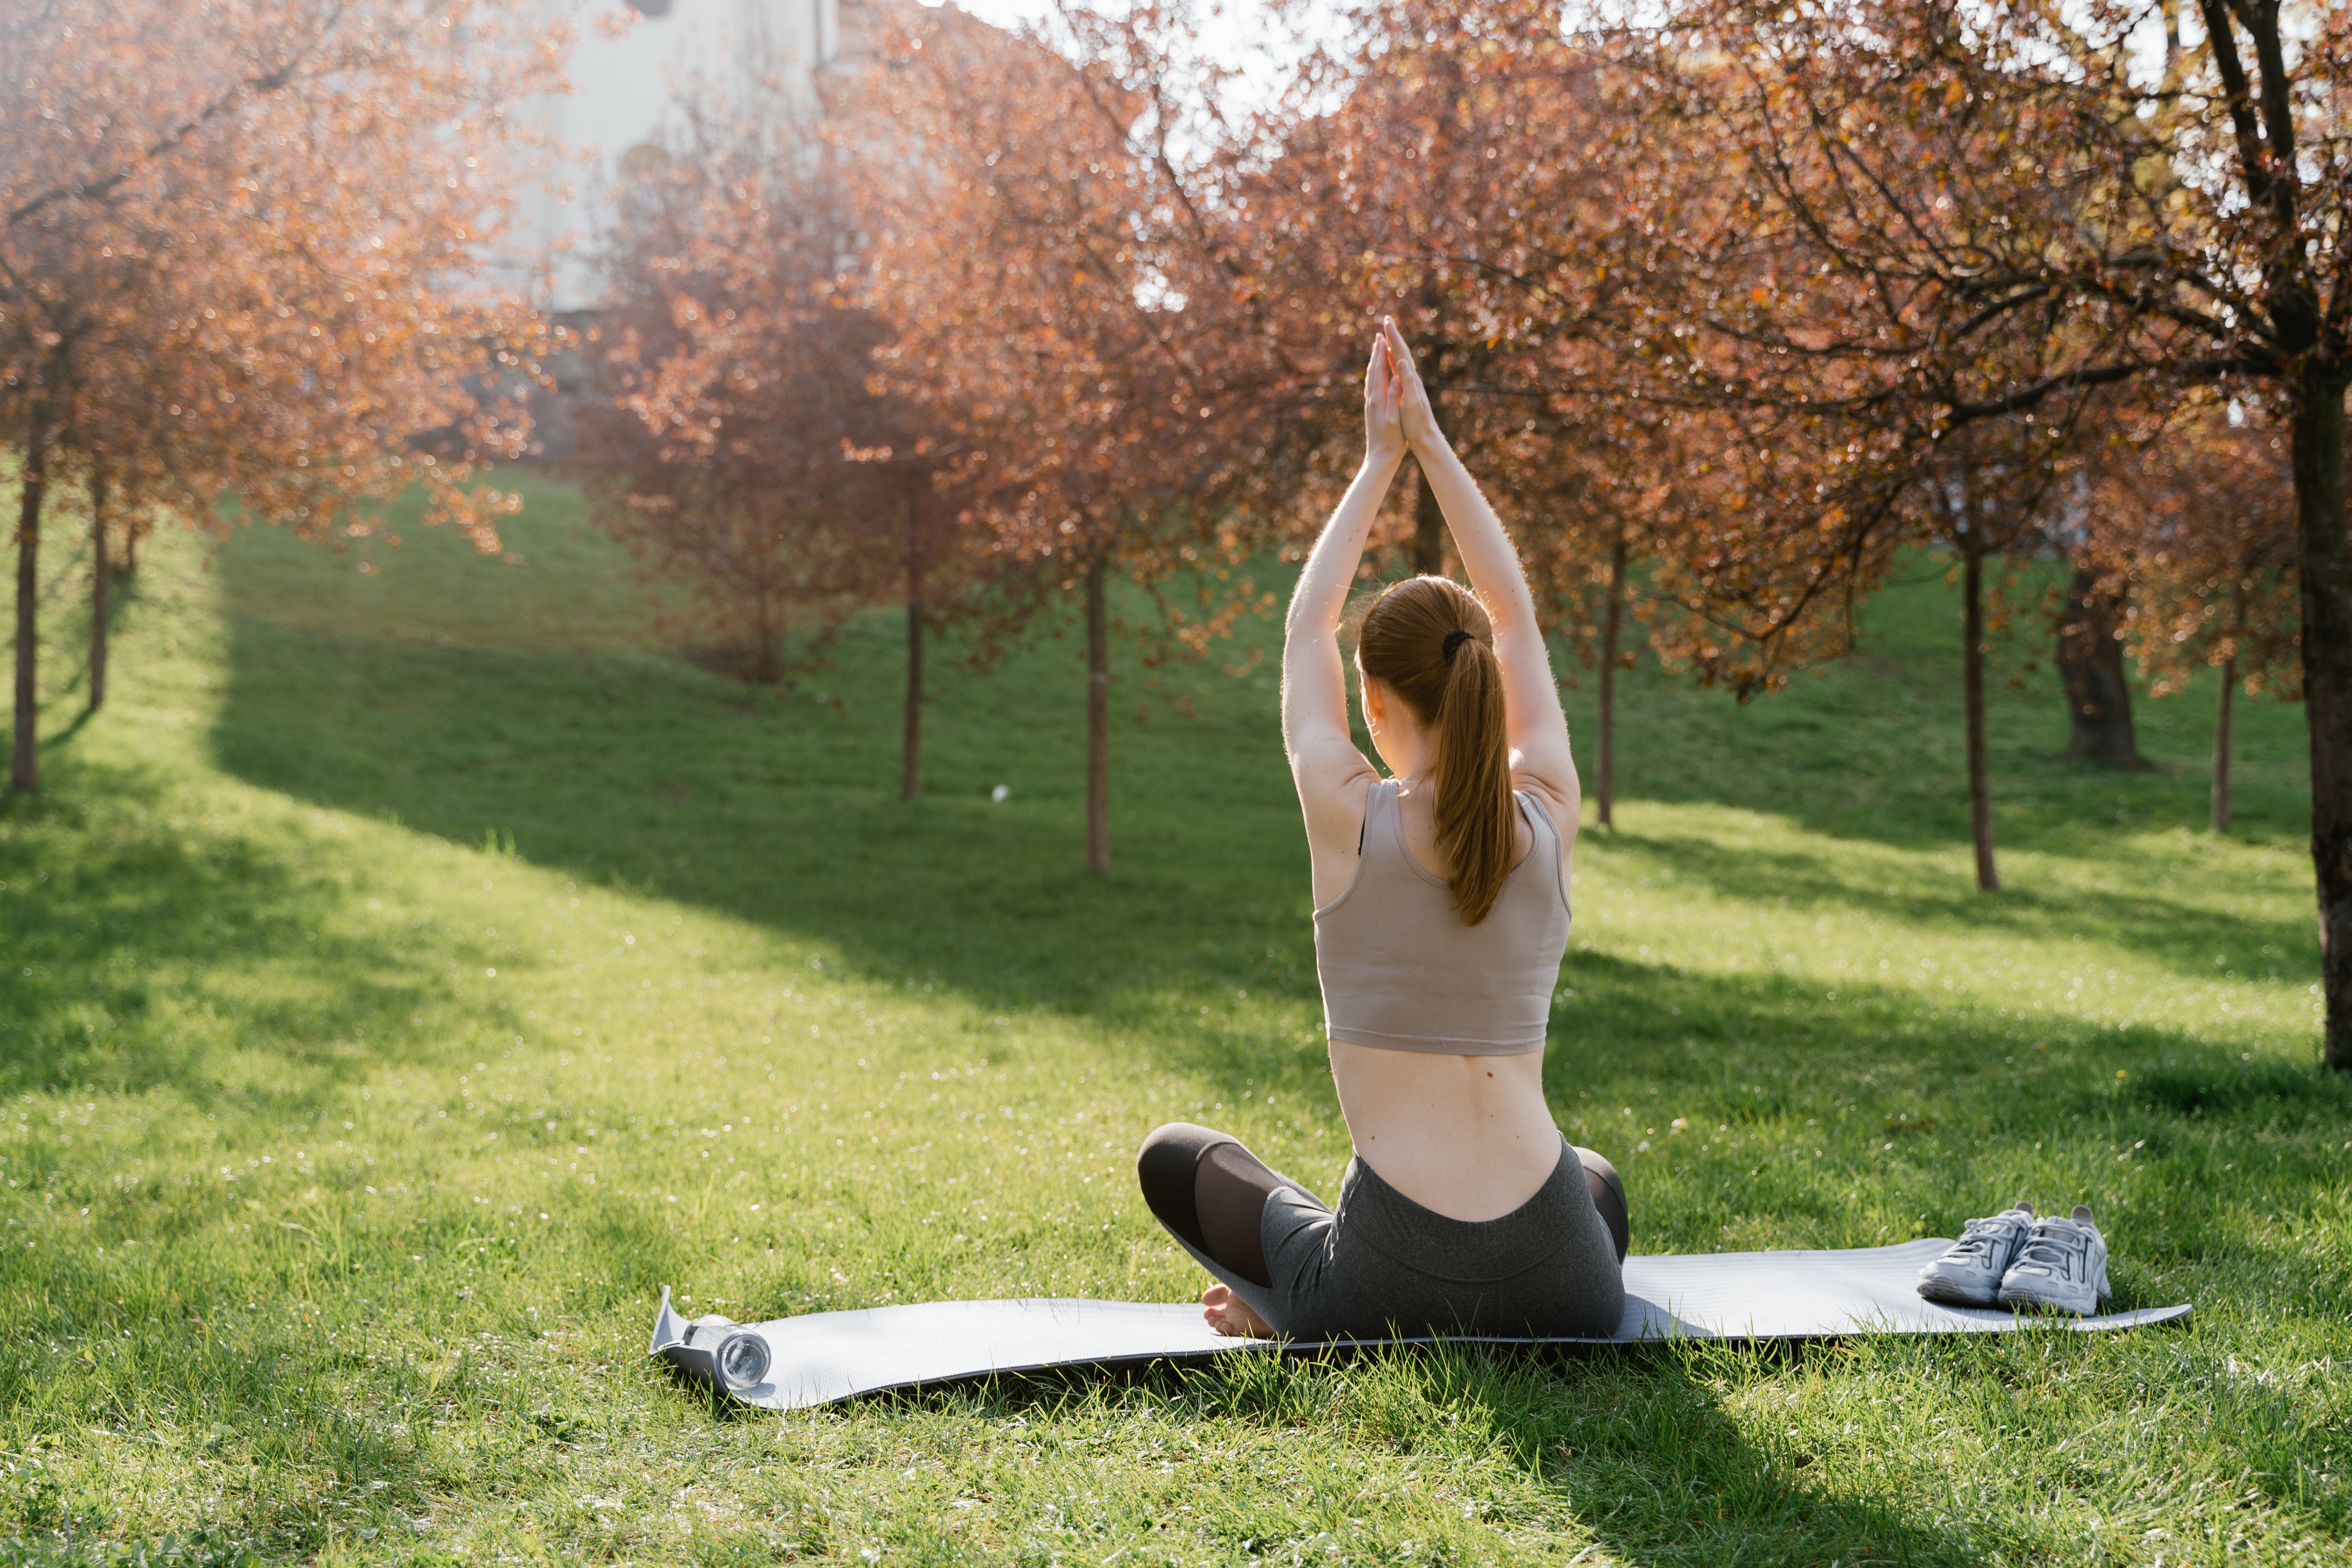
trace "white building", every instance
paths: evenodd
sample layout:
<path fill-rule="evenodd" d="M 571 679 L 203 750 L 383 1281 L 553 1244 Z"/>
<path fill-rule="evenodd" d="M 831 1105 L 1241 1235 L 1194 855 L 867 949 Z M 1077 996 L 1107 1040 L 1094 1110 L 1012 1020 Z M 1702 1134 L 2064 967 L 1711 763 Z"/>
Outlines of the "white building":
<path fill-rule="evenodd" d="M 781 115 L 813 115 L 816 110 L 815 74 L 840 54 L 840 0 L 638 0 L 633 7 L 610 0 L 547 0 L 551 16 L 569 18 L 576 37 L 568 68 L 569 92 L 537 100 L 523 113 L 544 131 L 558 160 L 549 177 L 537 181 L 523 199 L 514 247 L 534 274 L 554 279 L 546 305 L 557 311 L 577 310 L 594 303 L 593 284 L 587 261 L 635 150 L 654 145 L 679 126 L 679 95 L 717 89 L 740 104 L 767 100 Z"/>

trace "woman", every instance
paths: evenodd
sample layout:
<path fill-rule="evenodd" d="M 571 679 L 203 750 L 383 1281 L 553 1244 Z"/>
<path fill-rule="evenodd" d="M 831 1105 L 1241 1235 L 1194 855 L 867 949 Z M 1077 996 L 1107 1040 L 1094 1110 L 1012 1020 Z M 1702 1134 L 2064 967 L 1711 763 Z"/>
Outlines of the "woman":
<path fill-rule="evenodd" d="M 1313 1339 L 1442 1333 L 1608 1338 L 1620 1326 L 1627 1228 L 1622 1186 L 1604 1159 L 1568 1144 L 1550 1119 L 1540 1079 L 1545 1027 L 1570 921 L 1567 889 L 1580 792 L 1532 599 L 1502 526 L 1443 437 L 1402 334 L 1384 321 L 1366 376 L 1366 460 L 1306 563 L 1286 618 L 1283 693 L 1284 735 L 1309 837 L 1318 955 L 1333 1076 L 1354 1148 L 1335 1213 L 1225 1134 L 1181 1122 L 1157 1129 L 1139 1152 L 1139 1175 L 1149 1206 L 1219 1282 L 1203 1294 L 1204 1316 L 1220 1332 Z M 1408 449 L 1436 494 L 1477 597 L 1442 577 L 1420 577 L 1389 587 L 1364 617 L 1356 659 L 1366 727 L 1393 777 L 1383 780 L 1350 740 L 1338 626 L 1371 523 Z"/>

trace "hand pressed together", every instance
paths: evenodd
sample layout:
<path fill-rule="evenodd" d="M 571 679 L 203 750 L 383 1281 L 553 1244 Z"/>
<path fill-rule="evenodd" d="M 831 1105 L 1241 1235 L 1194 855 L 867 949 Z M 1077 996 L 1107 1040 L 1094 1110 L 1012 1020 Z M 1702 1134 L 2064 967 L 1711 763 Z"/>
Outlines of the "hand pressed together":
<path fill-rule="evenodd" d="M 1365 379 L 1366 464 L 1369 468 L 1392 465 L 1401 460 L 1408 447 L 1403 423 L 1406 366 L 1401 370 L 1391 340 L 1392 326 L 1384 321 L 1383 330 L 1374 340 Z"/>
<path fill-rule="evenodd" d="M 1417 455 L 1430 453 L 1444 443 L 1431 400 L 1408 346 L 1392 318 L 1383 318 L 1380 345 L 1385 348 L 1387 364 L 1399 382 L 1400 421 L 1407 447 Z"/>

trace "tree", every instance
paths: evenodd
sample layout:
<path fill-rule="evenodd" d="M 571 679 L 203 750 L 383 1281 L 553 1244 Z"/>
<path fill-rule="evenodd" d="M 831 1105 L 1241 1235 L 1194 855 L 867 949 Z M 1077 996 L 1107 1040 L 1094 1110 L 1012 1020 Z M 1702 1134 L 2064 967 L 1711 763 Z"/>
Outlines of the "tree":
<path fill-rule="evenodd" d="M 960 528 L 953 499 L 941 493 L 944 460 L 919 439 L 904 454 L 887 447 L 853 454 L 853 460 L 888 465 L 903 522 L 899 557 L 907 634 L 906 679 L 902 707 L 900 799 L 911 800 L 920 794 L 927 632 L 970 608 L 969 600 L 960 606 L 950 595 L 970 588 L 980 576 L 968 533 Z"/>
<path fill-rule="evenodd" d="M 1645 56 L 1660 89 L 1716 126 L 1725 155 L 1708 168 L 1677 172 L 1734 220 L 1709 233 L 1669 232 L 1656 259 L 1682 302 L 1657 294 L 1652 321 L 1679 325 L 1678 367 L 1750 401 L 1805 413 L 1881 470 L 1871 494 L 1892 494 L 1955 429 L 1982 421 L 2046 417 L 2092 390 L 2147 378 L 2223 386 L 2275 406 L 2292 437 L 2306 721 L 2312 736 L 2314 857 L 2324 939 L 2327 1062 L 2352 1069 L 2352 549 L 2345 510 L 2344 395 L 2352 380 L 2352 287 L 2338 236 L 2352 183 L 2352 13 L 2239 0 L 2101 0 L 2067 7 L 1884 0 L 1816 10 L 1748 0 L 1691 0 L 1670 8 Z M 1832 492 L 1811 497 L 1823 557 L 1854 558 L 1851 543 L 1872 521 Z M 1770 279 L 1738 295 L 1714 285 L 1761 268 Z"/>
<path fill-rule="evenodd" d="M 519 453 L 529 422 L 499 384 L 531 366 L 546 331 L 523 306 L 466 288 L 498 239 L 513 192 L 500 166 L 516 136 L 504 110 L 559 67 L 564 37 L 522 21 L 495 0 L 264 0 L 212 7 L 60 0 L 0 16 L 0 418 L 21 451 L 14 788 L 37 787 L 34 583 L 44 501 L 66 477 L 103 475 L 108 492 L 226 527 L 219 497 L 313 538 L 371 526 L 350 509 L 421 480 L 431 494 L 431 520 L 460 521 L 487 550 L 512 498 L 467 486 L 478 457 Z M 444 452 L 416 452 L 415 437 L 440 432 Z"/>
<path fill-rule="evenodd" d="M 2300 695 L 2294 503 L 2285 431 L 2241 405 L 2233 424 L 2227 411 L 2202 398 L 2164 418 L 2145 420 L 2099 456 L 2088 489 L 2101 523 L 2091 536 L 2085 562 L 2100 595 L 2123 606 L 2112 636 L 2119 651 L 2127 647 L 2156 697 L 2181 690 L 2198 668 L 2213 668 L 2219 676 L 2210 811 L 2211 831 L 2227 833 L 2231 819 L 2230 769 L 2233 704 L 2241 687 L 2250 695 L 2268 689 L 2291 700 Z"/>
<path fill-rule="evenodd" d="M 1087 861 L 1095 871 L 1108 868 L 1108 730 L 1112 582 L 1121 577 L 1153 594 L 1159 630 L 1197 652 L 1246 605 L 1270 603 L 1234 565 L 1243 549 L 1238 521 L 1219 507 L 1280 355 L 1217 198 L 1219 74 L 1195 52 L 1191 16 L 1180 7 L 1138 6 L 1112 18 L 1074 7 L 1057 14 L 1052 37 L 1000 35 L 949 9 L 910 17 L 884 60 L 860 82 L 844 134 L 885 177 L 872 180 L 870 275 L 895 334 L 877 356 L 884 384 L 948 427 L 956 449 L 950 473 L 1001 569 L 1082 597 L 1087 693 Z M 1161 591 L 1185 575 L 1202 583 L 1206 604 L 1183 611 Z"/>
<path fill-rule="evenodd" d="M 850 187 L 874 174 L 854 145 L 837 144 L 794 106 L 755 93 L 744 103 L 707 84 L 680 101 L 686 125 L 675 147 L 641 161 L 603 263 L 608 295 L 605 403 L 589 412 L 583 471 L 603 524 L 640 556 L 650 577 L 684 579 L 705 623 L 742 647 L 746 677 L 770 682 L 823 655 L 846 616 L 880 599 L 903 605 L 908 626 L 901 798 L 919 793 L 925 635 L 952 613 L 977 564 L 940 481 L 950 458 L 919 406 L 875 384 L 873 354 L 892 332 L 863 268 L 860 205 Z M 806 630 L 796 649 L 786 645 L 795 617 Z"/>
<path fill-rule="evenodd" d="M 2138 752 L 2121 644 L 2122 624 L 2128 606 L 2118 590 L 2104 582 L 2086 560 L 2070 560 L 2068 581 L 2055 625 L 2055 657 L 2069 715 L 2068 757 L 2134 768 L 2145 765 Z"/>
<path fill-rule="evenodd" d="M 1613 827 L 1617 677 L 1634 667 L 1637 635 L 1652 630 L 1663 607 L 1647 590 L 1646 575 L 1688 522 L 1679 485 L 1664 476 L 1681 472 L 1686 460 L 1671 421 L 1634 411 L 1579 406 L 1562 409 L 1556 401 L 1524 442 L 1538 448 L 1501 468 L 1520 485 L 1513 499 L 1529 520 L 1522 531 L 1521 557 L 1546 632 L 1559 638 L 1597 680 L 1595 742 L 1587 768 L 1598 824 Z"/>
<path fill-rule="evenodd" d="M 1964 732 L 1971 837 L 1978 887 L 1982 892 L 1999 890 L 1986 723 L 1985 659 L 1990 650 L 1985 574 L 1988 561 L 2011 553 L 2036 533 L 2032 490 L 2046 488 L 2047 477 L 2031 465 L 2039 453 L 2010 454 L 2010 464 L 1986 454 L 1981 437 L 1999 426 L 1975 426 L 1947 444 L 1939 471 L 1929 474 L 1925 486 L 1932 536 L 1947 546 L 1957 559 L 1962 603 Z M 2017 494 L 2021 479 L 2030 493 Z"/>
<path fill-rule="evenodd" d="M 871 435 L 864 363 L 877 336 L 871 321 L 838 306 L 835 271 L 848 226 L 821 176 L 793 157 L 771 157 L 763 127 L 695 120 L 688 143 L 622 194 L 620 225 L 602 267 L 610 303 L 602 330 L 604 396 L 584 413 L 582 466 L 592 507 L 604 528 L 637 555 L 648 577 L 686 583 L 698 616 L 748 680 L 773 683 L 817 652 L 873 585 L 872 541 L 856 524 L 877 508 L 869 478 L 842 450 Z M 805 615 L 811 635 L 794 649 L 787 640 Z"/>

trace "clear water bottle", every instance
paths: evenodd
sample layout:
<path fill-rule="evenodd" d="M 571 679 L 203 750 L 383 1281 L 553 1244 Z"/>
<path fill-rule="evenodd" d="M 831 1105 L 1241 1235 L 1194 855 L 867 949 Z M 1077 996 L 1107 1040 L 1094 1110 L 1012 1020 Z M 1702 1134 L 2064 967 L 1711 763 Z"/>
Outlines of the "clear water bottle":
<path fill-rule="evenodd" d="M 667 1291 L 665 1288 L 661 1322 L 657 1324 L 654 1352 L 690 1375 L 732 1392 L 748 1389 L 765 1383 L 772 1362 L 771 1349 L 761 1334 L 721 1315 L 709 1314 L 689 1321 L 677 1320 L 669 1309 Z"/>

